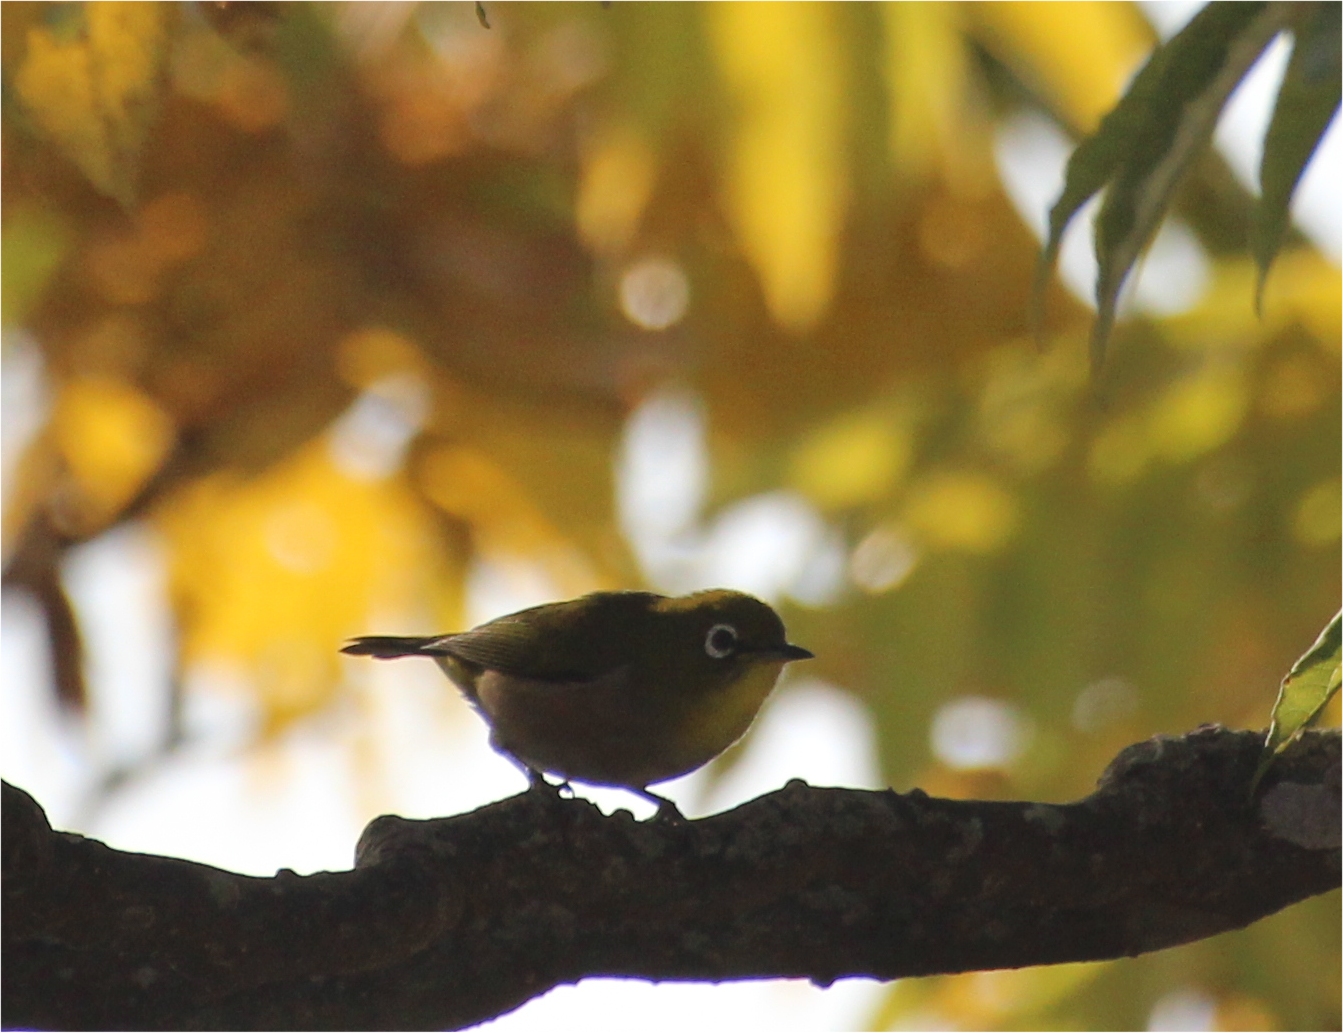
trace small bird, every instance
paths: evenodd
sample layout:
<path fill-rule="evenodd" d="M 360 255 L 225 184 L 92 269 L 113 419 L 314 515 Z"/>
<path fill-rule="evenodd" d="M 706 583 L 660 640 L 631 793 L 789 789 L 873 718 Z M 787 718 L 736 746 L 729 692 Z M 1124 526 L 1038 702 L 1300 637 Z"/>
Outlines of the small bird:
<path fill-rule="evenodd" d="M 659 805 L 659 817 L 680 817 L 674 803 L 647 788 L 696 769 L 720 754 L 745 733 L 786 663 L 813 657 L 810 651 L 787 642 L 782 621 L 769 605 L 745 593 L 719 589 L 674 598 L 643 591 L 597 592 L 569 601 L 541 605 L 495 619 L 466 632 L 427 637 L 368 636 L 352 639 L 341 652 L 387 659 L 418 655 L 432 657 L 489 725 L 491 747 L 521 767 L 534 787 L 545 784 L 542 771 L 577 782 L 625 788 Z"/>

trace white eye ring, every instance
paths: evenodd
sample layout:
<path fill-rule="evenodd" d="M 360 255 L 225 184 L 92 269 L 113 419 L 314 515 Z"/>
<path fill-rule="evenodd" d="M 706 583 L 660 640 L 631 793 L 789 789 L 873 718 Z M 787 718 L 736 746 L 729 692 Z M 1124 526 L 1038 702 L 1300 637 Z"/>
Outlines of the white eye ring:
<path fill-rule="evenodd" d="M 735 628 L 727 624 L 717 624 L 710 628 L 705 638 L 704 647 L 706 654 L 715 659 L 724 659 L 730 657 L 736 652 L 738 643 L 738 636 Z"/>

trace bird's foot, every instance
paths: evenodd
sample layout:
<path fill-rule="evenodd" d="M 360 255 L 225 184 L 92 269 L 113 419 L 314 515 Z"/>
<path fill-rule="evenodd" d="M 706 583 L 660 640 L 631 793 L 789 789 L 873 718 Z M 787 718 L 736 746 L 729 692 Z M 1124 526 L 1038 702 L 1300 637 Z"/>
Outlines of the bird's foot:
<path fill-rule="evenodd" d="M 544 799 L 557 801 L 574 798 L 574 791 L 568 779 L 557 784 L 551 783 L 538 771 L 528 768 L 526 772 L 529 782 L 529 792 L 534 792 Z"/>

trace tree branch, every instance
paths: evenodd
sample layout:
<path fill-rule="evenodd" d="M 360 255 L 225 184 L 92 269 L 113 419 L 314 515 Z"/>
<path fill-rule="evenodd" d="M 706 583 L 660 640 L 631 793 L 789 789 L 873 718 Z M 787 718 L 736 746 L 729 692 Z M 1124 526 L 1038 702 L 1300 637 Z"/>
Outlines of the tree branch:
<path fill-rule="evenodd" d="M 941 800 L 922 795 L 789 786 L 724 814 L 680 825 L 603 816 L 589 803 L 524 794 L 457 817 L 420 821 L 381 816 L 364 830 L 353 871 L 253 878 L 177 859 L 120 852 L 78 835 L 52 832 L 35 800 L 12 786 L 4 786 L 4 1025 L 46 1028 L 458 1028 L 498 1015 L 559 984 L 601 974 L 688 981 L 803 976 L 823 985 L 842 976 L 898 977 L 1130 956 L 1240 927 L 1340 883 L 1339 732 L 1311 732 L 1280 758 L 1251 805 L 1246 794 L 1264 736 L 1207 726 L 1183 737 L 1159 737 L 1123 750 L 1089 797 L 1068 805 Z"/>

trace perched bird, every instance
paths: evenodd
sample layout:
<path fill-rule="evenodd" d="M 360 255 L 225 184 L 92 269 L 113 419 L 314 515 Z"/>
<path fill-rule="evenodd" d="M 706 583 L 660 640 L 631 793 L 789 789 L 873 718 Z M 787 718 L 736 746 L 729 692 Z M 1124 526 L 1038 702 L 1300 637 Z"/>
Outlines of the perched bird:
<path fill-rule="evenodd" d="M 782 621 L 769 605 L 749 595 L 729 590 L 711 590 L 675 598 L 639 591 L 596 592 L 577 599 L 533 607 L 493 620 L 466 632 L 428 637 L 365 636 L 351 640 L 342 652 L 385 659 L 417 655 L 432 657 L 489 725 L 491 746 L 520 766 L 534 785 L 543 784 L 542 772 L 585 783 L 626 788 L 658 804 L 660 816 L 677 816 L 675 805 L 646 787 L 689 773 L 717 756 L 744 734 L 787 662 L 813 657 L 810 651 L 787 642 Z"/>

